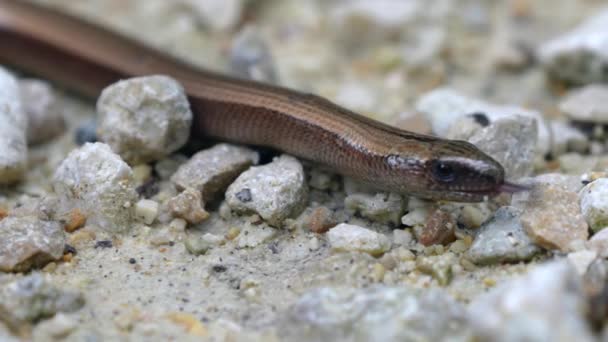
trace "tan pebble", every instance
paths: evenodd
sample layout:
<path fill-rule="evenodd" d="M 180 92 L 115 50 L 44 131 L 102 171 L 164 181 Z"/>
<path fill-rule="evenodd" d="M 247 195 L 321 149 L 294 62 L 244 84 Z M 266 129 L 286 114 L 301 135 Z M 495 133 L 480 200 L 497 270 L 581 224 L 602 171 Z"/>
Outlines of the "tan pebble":
<path fill-rule="evenodd" d="M 152 169 L 149 165 L 145 164 L 140 164 L 138 165 L 137 165 L 132 168 L 134 180 L 135 180 L 136 184 L 142 184 L 147 180 L 149 179 L 152 173 Z"/>
<path fill-rule="evenodd" d="M 185 231 L 188 222 L 183 219 L 179 218 L 174 218 L 169 224 L 169 229 L 170 229 L 174 231 L 181 232 Z"/>
<path fill-rule="evenodd" d="M 172 214 L 176 217 L 182 218 L 192 224 L 196 224 L 205 220 L 209 217 L 209 213 L 205 210 L 201 192 L 194 189 L 188 188 L 178 195 L 169 200 L 168 207 Z"/>
<path fill-rule="evenodd" d="M 586 241 L 588 237 L 588 226 L 581 212 L 577 193 L 568 191 L 563 188 L 558 186 L 545 185 L 535 187 L 530 194 L 529 199 L 525 202 L 521 222 L 527 234 L 533 239 L 535 243 L 547 249 L 557 249 L 563 251 L 570 251 L 570 245 L 573 240 L 581 240 Z"/>
<path fill-rule="evenodd" d="M 455 240 L 454 232 L 456 227 L 456 223 L 450 214 L 440 209 L 437 209 L 429 216 L 423 229 L 415 229 L 414 231 L 419 242 L 424 245 L 427 246 L 438 244 L 446 244 Z"/>
<path fill-rule="evenodd" d="M 496 281 L 495 279 L 486 277 L 486 278 L 483 279 L 483 282 L 484 286 L 489 287 L 494 287 L 496 285 Z"/>
<path fill-rule="evenodd" d="M 85 214 L 78 208 L 75 208 L 70 211 L 66 225 L 64 226 L 64 230 L 69 233 L 71 233 L 81 228 L 86 224 L 87 218 Z"/>
<path fill-rule="evenodd" d="M 225 236 L 227 240 L 232 240 L 236 238 L 240 233 L 241 232 L 239 228 L 235 227 L 231 227 L 228 231 Z"/>
<path fill-rule="evenodd" d="M 1 208 L 0 206 L 0 220 L 1 220 L 8 216 L 8 210 L 4 208 Z"/>
<path fill-rule="evenodd" d="M 89 229 L 84 229 L 86 230 L 79 230 L 69 236 L 69 244 L 75 246 L 82 245 L 80 244 L 86 243 L 95 239 L 96 235 L 94 231 Z"/>
<path fill-rule="evenodd" d="M 371 277 L 374 282 L 380 282 L 383 280 L 386 270 L 384 266 L 380 263 L 375 263 L 372 268 Z"/>
<path fill-rule="evenodd" d="M 460 259 L 460 264 L 463 268 L 465 270 L 471 272 L 476 270 L 477 268 L 475 264 L 469 260 L 465 258 L 461 258 L 463 259 Z"/>
<path fill-rule="evenodd" d="M 165 316 L 174 323 L 183 327 L 189 334 L 197 336 L 206 336 L 208 333 L 207 328 L 193 315 L 185 313 L 176 312 L 174 313 L 170 313 Z"/>
<path fill-rule="evenodd" d="M 333 217 L 332 211 L 325 207 L 321 206 L 314 209 L 308 218 L 308 224 L 310 231 L 320 234 L 327 232 L 331 228 L 336 225 L 336 221 Z"/>
<path fill-rule="evenodd" d="M 44 268 L 42 270 L 45 272 L 49 273 L 54 272 L 57 268 L 57 263 L 53 262 L 51 262 L 44 266 Z"/>
<path fill-rule="evenodd" d="M 462 253 L 468 250 L 469 247 L 464 240 L 457 240 L 451 244 L 449 248 L 449 250 L 455 253 Z"/>
<path fill-rule="evenodd" d="M 74 256 L 72 253 L 67 253 L 62 256 L 62 261 L 68 263 L 72 261 Z"/>

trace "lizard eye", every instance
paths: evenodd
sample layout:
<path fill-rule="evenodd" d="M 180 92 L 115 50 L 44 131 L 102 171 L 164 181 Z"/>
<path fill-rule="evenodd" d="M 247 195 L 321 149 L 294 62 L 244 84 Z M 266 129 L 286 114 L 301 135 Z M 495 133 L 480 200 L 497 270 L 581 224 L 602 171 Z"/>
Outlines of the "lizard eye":
<path fill-rule="evenodd" d="M 454 168 L 450 165 L 444 162 L 440 161 L 434 161 L 432 167 L 433 177 L 437 180 L 441 182 L 451 182 L 456 178 L 456 174 Z"/>

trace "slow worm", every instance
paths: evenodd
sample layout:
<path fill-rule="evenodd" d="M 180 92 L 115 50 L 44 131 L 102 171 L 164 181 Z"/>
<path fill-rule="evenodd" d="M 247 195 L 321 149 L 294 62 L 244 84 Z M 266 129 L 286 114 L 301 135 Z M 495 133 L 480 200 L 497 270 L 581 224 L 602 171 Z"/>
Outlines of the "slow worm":
<path fill-rule="evenodd" d="M 97 97 L 103 88 L 121 79 L 150 74 L 166 74 L 181 82 L 188 94 L 194 114 L 192 136 L 210 137 L 240 143 L 270 147 L 327 166 L 344 175 L 350 176 L 372 185 L 379 189 L 409 194 L 428 199 L 470 202 L 481 201 L 502 191 L 512 191 L 518 187 L 505 181 L 503 166 L 471 144 L 463 141 L 451 141 L 401 130 L 372 120 L 340 107 L 320 97 L 270 85 L 228 77 L 193 67 L 134 41 L 65 14 L 21 0 L 0 0 L 0 63 L 24 70 L 58 83 L 85 96 Z"/>

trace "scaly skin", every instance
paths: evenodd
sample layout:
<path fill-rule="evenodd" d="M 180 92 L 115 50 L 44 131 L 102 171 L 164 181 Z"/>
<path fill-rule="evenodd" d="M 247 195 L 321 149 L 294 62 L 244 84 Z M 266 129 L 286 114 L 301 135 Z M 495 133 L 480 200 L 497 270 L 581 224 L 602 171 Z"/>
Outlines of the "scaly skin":
<path fill-rule="evenodd" d="M 166 74 L 180 81 L 188 93 L 194 114 L 193 136 L 206 136 L 239 143 L 270 147 L 325 165 L 342 174 L 350 176 L 384 190 L 409 194 L 428 199 L 470 202 L 481 201 L 512 186 L 504 181 L 504 171 L 501 165 L 471 144 L 461 141 L 451 141 L 401 130 L 369 119 L 340 107 L 320 97 L 266 84 L 236 79 L 195 68 L 136 42 L 64 14 L 23 1 L 15 0 L 0 0 L 0 40 L 2 44 L 0 63 L 14 66 L 56 82 L 86 96 L 97 97 L 103 88 L 121 79 L 152 74 Z"/>

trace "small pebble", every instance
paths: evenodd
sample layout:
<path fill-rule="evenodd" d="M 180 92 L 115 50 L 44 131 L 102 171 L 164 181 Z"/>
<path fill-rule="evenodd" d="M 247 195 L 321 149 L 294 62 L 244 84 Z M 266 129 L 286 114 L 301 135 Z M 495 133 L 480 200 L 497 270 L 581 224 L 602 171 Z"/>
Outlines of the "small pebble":
<path fill-rule="evenodd" d="M 588 235 L 588 226 L 581 212 L 577 194 L 569 191 L 557 185 L 539 184 L 530 191 L 528 199 L 522 204 L 523 212 L 520 219 L 526 232 L 536 244 L 547 249 L 557 249 L 563 251 L 567 251 L 571 250 L 571 243 L 577 240 L 587 241 Z"/>
<path fill-rule="evenodd" d="M 311 212 L 307 217 L 305 221 L 305 226 L 307 226 L 309 230 L 315 233 L 320 234 L 327 232 L 330 228 L 334 227 L 337 223 L 335 219 L 332 211 L 326 207 L 320 206 L 321 207 L 314 208 Z"/>
<path fill-rule="evenodd" d="M 408 229 L 396 229 L 394 230 L 393 231 L 393 242 L 395 245 L 408 246 L 412 242 L 413 238 L 411 231 Z"/>
<path fill-rule="evenodd" d="M 179 167 L 175 174 L 171 177 L 171 181 L 176 185 L 179 190 L 183 190 L 189 188 L 195 189 L 202 192 L 204 201 L 210 201 L 217 193 L 222 191 L 244 171 L 251 166 L 259 163 L 259 157 L 258 153 L 247 148 L 222 143 L 208 149 L 199 152 L 192 156 L 189 161 Z"/>
<path fill-rule="evenodd" d="M 49 337 L 55 340 L 64 340 L 74 331 L 78 328 L 79 324 L 78 320 L 63 313 L 59 312 L 51 318 L 41 322 L 36 325 L 32 333 L 33 341 L 44 341 L 49 339 Z"/>
<path fill-rule="evenodd" d="M 550 125 L 552 133 L 552 146 L 551 153 L 553 157 L 558 156 L 567 152 L 571 152 L 584 153 L 589 149 L 590 145 L 589 139 L 584 134 L 584 133 L 566 123 L 559 121 L 551 121 Z"/>
<path fill-rule="evenodd" d="M 42 319 L 52 317 L 56 314 L 62 312 L 73 312 L 78 310 L 84 306 L 85 301 L 82 293 L 64 289 L 64 286 L 57 286 L 50 281 L 40 273 L 32 273 L 32 274 L 2 285 L 0 289 L 0 319 L 10 327 L 17 331 L 24 328 L 24 326 L 33 325 Z"/>
<path fill-rule="evenodd" d="M 159 206 L 158 202 L 151 200 L 146 199 L 142 199 L 137 202 L 135 206 L 135 216 L 144 223 L 148 225 L 152 224 L 158 216 L 159 210 Z"/>
<path fill-rule="evenodd" d="M 451 253 L 446 253 L 441 255 L 420 257 L 416 259 L 416 269 L 421 272 L 432 276 L 437 281 L 440 286 L 445 286 L 449 285 L 453 278 L 452 267 L 456 262 L 455 256 Z"/>
<path fill-rule="evenodd" d="M 19 94 L 19 87 L 16 78 L 5 69 L 0 66 L 0 184 L 11 184 L 21 180 L 25 174 L 28 156 L 27 152 L 27 140 L 26 133 L 28 122 Z"/>
<path fill-rule="evenodd" d="M 525 232 L 520 219 L 521 211 L 512 207 L 502 207 L 497 210 L 492 218 L 481 227 L 477 233 L 474 241 L 467 253 L 467 257 L 476 264 L 484 265 L 501 263 L 506 262 L 515 262 L 529 260 L 536 254 L 540 252 L 540 248 L 535 245 L 532 240 Z"/>
<path fill-rule="evenodd" d="M 97 124 L 96 120 L 92 119 L 84 122 L 77 127 L 75 133 L 74 140 L 77 145 L 83 145 L 86 143 L 93 143 L 98 141 L 97 134 Z"/>
<path fill-rule="evenodd" d="M 55 171 L 54 178 L 54 189 L 60 201 L 60 205 L 66 212 L 78 208 L 87 218 L 88 223 L 108 231 L 116 232 L 129 230 L 133 214 L 133 206 L 137 200 L 137 194 L 135 190 L 132 170 L 120 157 L 111 150 L 109 146 L 101 143 L 89 143 L 71 152 Z"/>
<path fill-rule="evenodd" d="M 20 272 L 27 271 L 33 267 L 41 267 L 51 261 L 58 260 L 63 254 L 66 242 L 62 227 L 59 223 L 50 221 L 44 221 L 32 216 L 24 217 L 8 217 L 0 221 L 0 271 L 9 272 Z"/>
<path fill-rule="evenodd" d="M 489 126 L 480 130 L 467 140 L 472 143 L 499 162 L 505 168 L 505 177 L 508 179 L 517 179 L 532 174 L 537 146 L 538 129 L 535 119 L 529 117 L 514 115 L 513 117 L 497 119 Z"/>
<path fill-rule="evenodd" d="M 598 256 L 598 252 L 593 250 L 582 250 L 580 251 L 572 252 L 568 254 L 567 258 L 576 269 L 579 275 L 583 276 L 587 271 L 590 265 L 595 261 Z"/>
<path fill-rule="evenodd" d="M 581 280 L 575 269 L 568 261 L 562 260 L 538 265 L 524 276 L 507 281 L 476 297 L 469 306 L 469 322 L 477 333 L 477 337 L 485 341 L 496 340 L 498 335 L 501 341 L 594 341 L 585 318 L 585 299 L 582 292 Z"/>
<path fill-rule="evenodd" d="M 168 207 L 172 214 L 176 217 L 183 218 L 191 224 L 197 224 L 205 220 L 209 217 L 209 213 L 204 209 L 204 205 L 200 191 L 189 188 L 169 200 Z"/>
<path fill-rule="evenodd" d="M 454 234 L 456 227 L 456 223 L 450 214 L 440 209 L 437 209 L 428 216 L 426 221 L 424 227 L 420 226 L 414 228 L 414 233 L 417 239 L 422 245 L 427 246 L 438 244 L 446 245 L 455 240 L 456 238 Z"/>
<path fill-rule="evenodd" d="M 287 155 L 283 155 L 272 162 L 263 166 L 253 167 L 241 174 L 229 187 L 226 192 L 226 201 L 233 211 L 242 213 L 253 212 L 258 214 L 272 226 L 280 227 L 285 219 L 299 215 L 304 208 L 307 195 L 307 186 L 302 166 L 298 160 Z M 243 201 L 243 190 L 248 190 L 246 198 L 251 200 Z"/>
<path fill-rule="evenodd" d="M 347 285 L 317 288 L 304 294 L 284 316 L 278 328 L 285 340 L 294 341 L 468 341 L 475 339 L 466 321 L 466 310 L 463 305 L 455 300 L 445 292 L 435 288 L 427 289 L 418 289 L 400 284 L 396 286 L 375 285 L 358 288 Z M 392 273 L 386 273 L 384 279 Z"/>
<path fill-rule="evenodd" d="M 28 144 L 34 145 L 46 142 L 58 136 L 64 132 L 66 127 L 64 116 L 60 108 L 60 104 L 50 84 L 44 81 L 33 79 L 23 79 L 19 81 L 19 86 L 24 113 L 28 116 L 27 138 Z"/>
<path fill-rule="evenodd" d="M 398 225 L 401 217 L 404 213 L 406 209 L 407 200 L 400 195 L 392 193 L 378 193 L 374 195 L 362 193 L 355 193 L 347 196 L 344 200 L 344 204 L 345 208 L 361 215 L 361 216 L 380 223 Z"/>
<path fill-rule="evenodd" d="M 439 88 L 426 94 L 419 99 L 416 105 L 418 111 L 425 114 L 426 118 L 431 124 L 434 133 L 443 137 L 465 139 L 475 144 L 470 138 L 474 135 L 478 134 L 476 141 L 486 144 L 489 152 L 502 150 L 501 155 L 509 152 L 504 150 L 504 146 L 511 146 L 498 137 L 494 137 L 494 143 L 491 139 L 492 134 L 498 134 L 509 139 L 510 143 L 516 143 L 523 154 L 533 151 L 539 156 L 545 156 L 551 149 L 551 134 L 547 123 L 542 114 L 536 111 L 514 106 L 500 105 L 491 104 L 477 99 L 467 97 L 453 90 L 446 88 Z M 451 132 L 449 137 L 450 127 L 462 119 L 466 120 L 470 117 L 481 113 L 485 114 L 490 124 L 486 128 L 478 124 L 478 128 L 471 129 L 468 124 L 461 127 L 467 132 Z M 529 157 L 525 154 L 522 158 L 518 157 L 513 160 L 503 160 L 511 163 L 530 163 Z M 511 119 L 502 123 L 498 127 L 492 128 L 494 122 L 502 119 Z M 527 136 L 517 131 L 517 126 L 525 129 Z M 502 142 L 502 146 L 496 146 L 498 142 Z M 524 141 L 517 141 L 518 137 Z M 478 146 L 483 150 L 484 146 Z M 526 117 L 530 119 L 521 118 Z"/>
<path fill-rule="evenodd" d="M 605 227 L 608 226 L 608 178 L 600 178 L 588 184 L 579 192 L 580 204 L 582 213 L 586 221 L 591 229 L 596 232 Z"/>
<path fill-rule="evenodd" d="M 180 148 L 186 143 L 189 137 L 192 118 L 192 113 L 183 87 L 175 80 L 166 76 L 146 76 L 120 81 L 105 88 L 97 101 L 98 123 L 97 133 L 100 140 L 106 143 L 127 162 L 132 165 L 159 160 Z"/>
<path fill-rule="evenodd" d="M 431 212 L 431 208 L 427 207 L 420 207 L 409 211 L 406 215 L 404 215 L 401 219 L 402 224 L 408 227 L 412 227 L 424 225 L 427 219 Z"/>
<path fill-rule="evenodd" d="M 340 251 L 357 251 L 367 253 L 376 256 L 381 255 L 390 249 L 391 245 L 391 241 L 384 235 L 363 227 L 342 223 L 327 231 L 326 235 L 332 249 Z"/>
<path fill-rule="evenodd" d="M 608 229 L 605 228 L 600 230 L 591 237 L 587 244 L 589 249 L 596 251 L 600 257 L 604 258 L 608 258 Z"/>
<path fill-rule="evenodd" d="M 608 100 L 608 85 L 598 84 L 592 84 L 572 91 L 559 103 L 559 109 L 571 119 L 575 121 L 596 123 L 600 124 L 604 124 L 608 123 L 608 108 L 605 107 Z"/>

